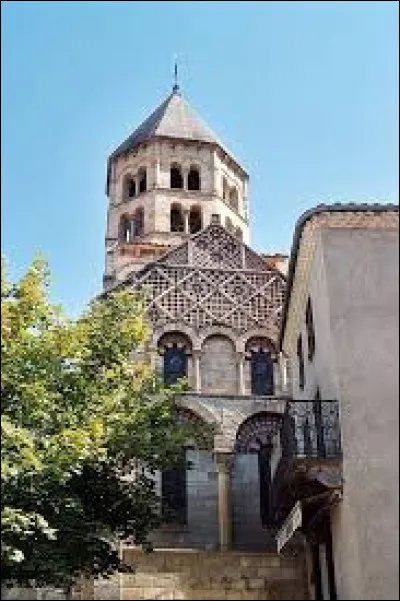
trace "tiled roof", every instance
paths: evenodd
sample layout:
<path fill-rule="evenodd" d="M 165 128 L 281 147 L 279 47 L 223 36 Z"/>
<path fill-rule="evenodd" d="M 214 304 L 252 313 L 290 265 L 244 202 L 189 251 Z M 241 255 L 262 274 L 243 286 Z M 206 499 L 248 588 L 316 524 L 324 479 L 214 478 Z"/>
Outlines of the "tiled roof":
<path fill-rule="evenodd" d="M 110 159 L 133 149 L 143 142 L 156 137 L 164 137 L 195 141 L 216 144 L 223 148 L 222 144 L 211 130 L 188 104 L 179 91 L 173 91 L 152 113 L 111 155 Z"/>

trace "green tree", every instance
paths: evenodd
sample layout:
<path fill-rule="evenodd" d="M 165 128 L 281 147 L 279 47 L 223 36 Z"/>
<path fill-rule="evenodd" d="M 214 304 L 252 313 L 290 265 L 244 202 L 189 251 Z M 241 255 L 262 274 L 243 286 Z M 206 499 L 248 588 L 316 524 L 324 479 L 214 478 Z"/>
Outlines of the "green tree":
<path fill-rule="evenodd" d="M 18 282 L 9 284 L 2 261 L 1 343 L 2 347 L 1 395 L 2 465 L 2 535 L 1 546 L 3 583 L 69 586 L 78 575 L 109 574 L 123 567 L 118 556 L 118 539 L 146 545 L 146 536 L 159 522 L 158 502 L 152 477 L 155 470 L 169 467 L 179 460 L 185 438 L 199 435 L 176 420 L 176 397 L 182 387 L 165 388 L 146 362 L 132 359 L 132 353 L 143 348 L 150 330 L 143 316 L 143 302 L 131 290 L 124 289 L 93 301 L 83 315 L 75 320 L 68 319 L 48 298 L 48 270 L 45 262 L 38 258 Z M 125 473 L 135 477 L 120 477 Z"/>

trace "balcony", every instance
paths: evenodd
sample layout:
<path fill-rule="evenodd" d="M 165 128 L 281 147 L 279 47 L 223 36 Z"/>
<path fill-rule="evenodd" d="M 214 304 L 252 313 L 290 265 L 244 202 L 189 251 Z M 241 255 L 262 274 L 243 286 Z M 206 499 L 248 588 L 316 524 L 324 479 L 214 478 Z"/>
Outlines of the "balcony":
<path fill-rule="evenodd" d="M 280 456 L 272 477 L 271 498 L 273 522 L 280 525 L 296 502 L 300 500 L 311 506 L 329 497 L 333 490 L 341 488 L 341 450 L 339 412 L 338 402 L 333 400 L 325 401 L 292 401 L 287 401 L 280 436 Z"/>

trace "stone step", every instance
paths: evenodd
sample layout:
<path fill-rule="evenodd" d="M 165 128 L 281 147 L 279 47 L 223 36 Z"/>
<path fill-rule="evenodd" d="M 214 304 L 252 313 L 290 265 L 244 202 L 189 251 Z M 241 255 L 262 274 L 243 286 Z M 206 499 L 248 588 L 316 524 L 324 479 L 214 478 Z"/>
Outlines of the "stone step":
<path fill-rule="evenodd" d="M 135 570 L 133 574 L 123 574 L 120 579 L 120 599 L 279 599 L 308 599 L 304 559 L 301 555 L 294 557 L 287 557 L 271 553 L 255 553 L 232 551 L 225 552 L 186 550 L 159 550 L 146 554 L 134 549 L 124 549 L 124 561 Z M 97 583 L 96 588 L 95 599 L 106 598 Z"/>

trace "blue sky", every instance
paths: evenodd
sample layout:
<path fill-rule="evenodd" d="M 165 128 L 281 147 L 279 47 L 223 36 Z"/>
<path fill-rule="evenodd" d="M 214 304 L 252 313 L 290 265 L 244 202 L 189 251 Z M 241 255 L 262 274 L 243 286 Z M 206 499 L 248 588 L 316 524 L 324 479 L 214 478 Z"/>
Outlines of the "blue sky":
<path fill-rule="evenodd" d="M 2 251 L 8 258 L 13 276 L 22 272 L 37 251 L 48 259 L 53 276 L 52 299 L 63 303 L 71 315 L 77 314 L 102 285 L 106 199 L 104 194 L 106 157 L 171 90 L 174 54 L 179 56 L 180 81 L 185 96 L 250 173 L 250 199 L 252 215 L 252 245 L 267 252 L 290 251 L 294 222 L 305 209 L 321 202 L 352 201 L 398 202 L 398 2 L 117 2 L 20 2 L 2 1 L 1 49 Z"/>

